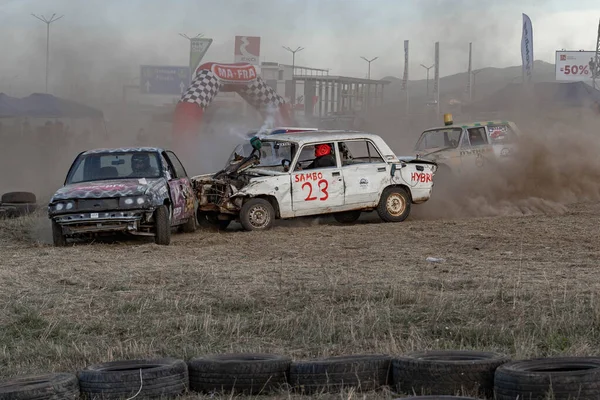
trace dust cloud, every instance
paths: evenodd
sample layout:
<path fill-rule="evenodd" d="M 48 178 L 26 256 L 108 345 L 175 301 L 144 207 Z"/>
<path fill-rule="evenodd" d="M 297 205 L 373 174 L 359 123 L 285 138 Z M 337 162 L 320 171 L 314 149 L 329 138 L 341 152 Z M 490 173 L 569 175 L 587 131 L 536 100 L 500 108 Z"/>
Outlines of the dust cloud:
<path fill-rule="evenodd" d="M 490 162 L 480 170 L 460 176 L 453 176 L 446 181 L 437 183 L 434 187 L 431 200 L 420 207 L 414 207 L 414 217 L 423 219 L 440 218 L 473 217 L 542 214 L 562 214 L 568 212 L 571 203 L 600 200 L 600 159 L 597 155 L 600 151 L 600 139 L 592 125 L 598 120 L 598 116 L 591 111 L 580 116 L 571 123 L 558 121 L 547 122 L 551 117 L 549 110 L 535 114 L 531 114 L 520 125 L 523 136 L 519 144 L 517 153 L 506 162 Z"/>

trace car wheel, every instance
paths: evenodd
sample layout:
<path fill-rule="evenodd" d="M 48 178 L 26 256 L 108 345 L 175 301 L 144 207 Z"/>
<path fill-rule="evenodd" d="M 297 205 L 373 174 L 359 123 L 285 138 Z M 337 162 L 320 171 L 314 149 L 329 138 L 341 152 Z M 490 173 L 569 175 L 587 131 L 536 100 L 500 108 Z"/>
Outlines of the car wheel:
<path fill-rule="evenodd" d="M 182 225 L 182 231 L 185 233 L 192 233 L 196 231 L 196 226 L 197 228 L 196 222 L 196 218 L 193 216 L 189 218 L 187 222 Z"/>
<path fill-rule="evenodd" d="M 54 221 L 52 221 L 52 232 L 53 242 L 54 246 L 58 247 L 62 247 L 66 246 L 66 238 L 62 231 L 62 229 L 61 225 Z"/>
<path fill-rule="evenodd" d="M 354 211 L 348 211 L 344 212 L 336 213 L 333 215 L 335 220 L 340 223 L 352 223 L 359 219 L 361 212 L 360 210 L 356 210 Z"/>
<path fill-rule="evenodd" d="M 198 211 L 197 214 L 197 221 L 199 226 L 203 228 L 209 229 L 226 230 L 230 224 L 232 220 L 222 220 L 218 219 L 218 213 Z"/>
<path fill-rule="evenodd" d="M 242 207 L 240 213 L 240 221 L 243 227 L 248 231 L 257 230 L 267 230 L 271 228 L 275 218 L 275 210 L 268 200 L 260 198 L 254 198 L 247 201 Z"/>
<path fill-rule="evenodd" d="M 405 220 L 410 213 L 411 206 L 410 197 L 406 190 L 400 187 L 388 187 L 383 191 L 377 209 L 377 211 L 381 219 L 386 222 L 401 222 Z"/>
<path fill-rule="evenodd" d="M 171 230 L 169 214 L 169 210 L 167 206 L 163 205 L 156 209 L 154 218 L 155 220 L 155 243 L 161 245 L 169 245 L 171 237 Z"/>

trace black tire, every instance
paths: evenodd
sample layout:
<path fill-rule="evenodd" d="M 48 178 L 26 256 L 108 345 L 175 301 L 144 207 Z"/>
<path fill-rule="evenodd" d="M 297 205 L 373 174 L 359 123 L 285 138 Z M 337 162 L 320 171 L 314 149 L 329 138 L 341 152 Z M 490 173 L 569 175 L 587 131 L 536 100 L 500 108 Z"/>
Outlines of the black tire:
<path fill-rule="evenodd" d="M 62 400 L 74 400 L 79 399 L 80 395 L 79 383 L 76 375 L 67 373 L 50 373 L 52 374 L 32 375 L 24 376 L 13 378 L 8 380 L 0 381 L 0 398 L 8 400 L 39 400 L 43 399 Z"/>
<path fill-rule="evenodd" d="M 34 204 L 38 202 L 37 201 L 35 194 L 28 192 L 10 192 L 2 195 L 0 203 L 30 203 Z"/>
<path fill-rule="evenodd" d="M 274 209 L 270 202 L 265 199 L 259 198 L 252 198 L 244 203 L 240 211 L 240 221 L 245 230 L 252 231 L 256 230 L 263 231 L 271 228 L 276 217 Z"/>
<path fill-rule="evenodd" d="M 34 203 L 2 203 L 2 207 L 5 207 L 14 209 L 14 215 L 17 216 L 22 216 L 34 213 L 38 206 Z"/>
<path fill-rule="evenodd" d="M 169 211 L 168 207 L 166 205 L 162 205 L 156 209 L 154 218 L 155 220 L 155 243 L 159 245 L 169 245 L 171 240 L 171 229 Z"/>
<path fill-rule="evenodd" d="M 317 392 L 336 392 L 344 388 L 353 387 L 360 391 L 368 391 L 375 390 L 390 383 L 391 356 L 383 355 L 352 355 L 327 358 L 325 359 L 293 362 L 290 367 L 290 384 L 295 391 L 307 394 L 313 394 Z"/>
<path fill-rule="evenodd" d="M 429 396 L 416 396 L 406 397 L 394 399 L 395 400 L 480 400 L 479 398 L 469 397 L 456 396 L 444 395 L 433 395 Z"/>
<path fill-rule="evenodd" d="M 196 222 L 196 218 L 197 217 L 193 216 L 189 218 L 187 222 L 182 225 L 182 231 L 185 233 L 192 233 L 196 231 L 197 224 Z"/>
<path fill-rule="evenodd" d="M 600 357 L 556 357 L 514 361 L 501 366 L 496 370 L 494 382 L 497 400 L 520 399 L 546 399 L 550 392 L 553 399 L 560 400 L 569 398 L 586 399 L 598 399 L 600 395 Z"/>
<path fill-rule="evenodd" d="M 101 398 L 106 399 L 122 399 L 132 397 L 140 391 L 138 398 L 165 396 L 166 397 L 174 397 L 185 393 L 189 386 L 189 381 L 187 365 L 183 360 L 168 357 L 160 359 L 144 359 L 108 362 L 89 366 L 78 372 L 82 398 L 89 399 Z"/>
<path fill-rule="evenodd" d="M 401 222 L 405 220 L 410 213 L 411 207 L 411 201 L 410 196 L 404 188 L 400 187 L 387 187 L 382 193 L 377 209 L 378 214 L 381 219 L 386 222 Z"/>
<path fill-rule="evenodd" d="M 352 223 L 356 221 L 360 218 L 361 212 L 360 210 L 356 210 L 352 211 L 349 211 L 337 213 L 334 213 L 333 215 L 335 219 L 338 223 Z"/>
<path fill-rule="evenodd" d="M 232 220 L 222 220 L 218 219 L 218 213 L 209 212 L 205 212 L 198 210 L 197 215 L 197 219 L 198 225 L 202 228 L 209 229 L 226 230 L 230 224 Z"/>
<path fill-rule="evenodd" d="M 291 358 L 285 356 L 256 353 L 243 353 L 239 354 L 230 354 L 216 355 L 194 358 L 188 362 L 190 390 L 203 393 L 216 393 L 225 392 L 229 394 L 232 392 L 256 395 L 276 392 L 286 385 Z"/>
<path fill-rule="evenodd" d="M 52 227 L 52 231 L 53 243 L 55 247 L 62 247 L 66 246 L 67 242 L 67 240 L 64 234 L 63 233 L 61 225 L 56 222 L 53 219 L 51 223 Z"/>
<path fill-rule="evenodd" d="M 475 393 L 488 397 L 493 397 L 494 375 L 496 368 L 510 360 L 504 355 L 491 352 L 441 350 L 443 351 L 434 351 L 416 352 L 394 358 L 392 366 L 395 388 L 400 393 L 424 395 L 469 395 Z"/>

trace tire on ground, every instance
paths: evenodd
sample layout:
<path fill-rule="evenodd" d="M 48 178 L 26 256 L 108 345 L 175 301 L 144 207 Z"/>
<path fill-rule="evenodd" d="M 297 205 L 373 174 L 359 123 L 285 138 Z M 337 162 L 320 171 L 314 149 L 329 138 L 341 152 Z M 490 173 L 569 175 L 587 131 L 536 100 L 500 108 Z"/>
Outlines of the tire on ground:
<path fill-rule="evenodd" d="M 279 355 L 256 353 L 233 353 L 192 358 L 188 363 L 190 389 L 197 392 L 206 393 L 234 392 L 254 395 L 270 393 L 277 391 L 287 384 L 287 379 L 291 358 Z"/>
<path fill-rule="evenodd" d="M 290 367 L 290 384 L 293 390 L 305 394 L 312 394 L 320 392 L 336 392 L 346 388 L 352 387 L 359 391 L 368 391 L 375 390 L 390 383 L 391 356 L 383 355 L 353 355 L 333 357 L 324 359 L 293 362 Z"/>
<path fill-rule="evenodd" d="M 182 225 L 182 231 L 185 233 L 192 233 L 196 231 L 197 226 L 195 214 L 194 216 L 190 217 L 187 222 Z"/>
<path fill-rule="evenodd" d="M 393 378 L 396 390 L 403 393 L 422 395 L 450 395 L 455 396 L 460 395 L 469 396 L 476 393 L 485 397 L 493 397 L 494 377 L 495 370 L 501 365 L 509 361 L 508 357 L 497 353 L 465 350 L 459 351 L 436 351 L 413 352 L 403 356 L 395 357 L 392 362 Z"/>
<path fill-rule="evenodd" d="M 197 215 L 197 219 L 198 225 L 202 228 L 208 229 L 225 230 L 227 229 L 231 222 L 231 220 L 219 220 L 216 213 L 206 212 L 198 210 Z"/>
<path fill-rule="evenodd" d="M 169 215 L 169 210 L 166 205 L 162 205 L 156 209 L 155 214 L 155 243 L 159 245 L 169 245 L 171 240 L 171 225 Z"/>
<path fill-rule="evenodd" d="M 497 400 L 505 400 L 518 398 L 523 399 L 547 399 L 549 394 L 555 400 L 571 398 L 586 399 L 595 399 L 600 398 L 600 357 L 557 357 L 555 358 L 541 358 L 515 361 L 502 365 L 496 370 L 494 383 Z"/>
<path fill-rule="evenodd" d="M 182 360 L 168 357 L 159 359 L 144 359 L 117 361 L 91 365 L 78 372 L 81 394 L 83 399 L 120 399 L 132 397 L 138 393 L 139 398 L 160 396 L 167 397 L 173 397 L 183 394 L 188 390 L 189 382 L 187 364 Z"/>
<path fill-rule="evenodd" d="M 0 203 L 30 203 L 34 204 L 38 202 L 34 193 L 28 192 L 9 192 L 4 194 L 3 194 L 1 198 Z"/>
<path fill-rule="evenodd" d="M 410 213 L 411 207 L 411 202 L 410 195 L 404 188 L 397 186 L 385 188 L 382 193 L 377 209 L 379 217 L 385 222 L 401 222 L 405 220 Z"/>
<path fill-rule="evenodd" d="M 42 399 L 63 400 L 75 400 L 79 399 L 80 395 L 79 383 L 76 375 L 67 373 L 50 373 L 52 374 L 30 375 L 17 377 L 7 380 L 0 381 L 0 398 L 14 400 L 38 400 Z"/>
<path fill-rule="evenodd" d="M 32 213 L 38 208 L 37 204 L 33 203 L 2 203 L 2 207 L 11 208 L 14 210 L 14 215 L 17 216 L 22 216 L 27 215 Z"/>

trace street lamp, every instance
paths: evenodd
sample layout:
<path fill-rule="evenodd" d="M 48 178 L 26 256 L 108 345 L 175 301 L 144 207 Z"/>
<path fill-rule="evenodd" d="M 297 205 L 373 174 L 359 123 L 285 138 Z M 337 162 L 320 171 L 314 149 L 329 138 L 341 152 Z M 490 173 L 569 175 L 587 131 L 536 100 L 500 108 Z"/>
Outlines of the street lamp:
<path fill-rule="evenodd" d="M 475 91 L 475 79 L 477 74 L 483 71 L 481 69 L 479 70 L 470 71 L 473 76 L 473 82 L 472 89 L 474 93 Z M 472 102 L 472 95 L 470 95 L 470 99 Z"/>
<path fill-rule="evenodd" d="M 189 41 L 193 40 L 191 39 L 200 38 L 204 36 L 203 34 L 199 34 L 192 38 L 190 37 L 186 34 L 179 33 L 179 35 L 189 40 Z"/>
<path fill-rule="evenodd" d="M 291 98 L 292 96 L 292 106 L 296 105 L 295 104 L 295 99 L 296 89 L 294 77 L 295 71 L 295 56 L 296 52 L 302 51 L 304 48 L 299 46 L 294 50 L 293 51 L 290 47 L 282 46 L 283 48 L 292 53 L 293 57 L 292 64 L 292 74 L 293 92 Z"/>
<path fill-rule="evenodd" d="M 371 66 L 370 68 L 371 62 L 372 62 L 379 58 L 378 57 L 372 58 L 374 59 L 369 60 L 363 56 L 361 56 L 361 58 L 368 62 L 368 78 L 370 81 L 370 72 Z"/>
<path fill-rule="evenodd" d="M 434 67 L 434 64 L 428 67 L 422 64 L 420 64 L 421 66 L 427 70 L 427 87 L 426 91 L 427 97 L 428 99 L 429 91 L 429 73 L 430 69 Z"/>
<path fill-rule="evenodd" d="M 56 19 L 54 18 L 56 14 L 53 14 L 50 19 L 48 19 L 44 16 L 40 17 L 34 14 L 30 14 L 33 16 L 43 22 L 46 23 L 47 27 L 47 38 L 46 61 L 46 70 L 45 85 L 46 93 L 48 93 L 48 82 L 49 60 L 49 45 L 50 25 L 51 23 L 56 21 L 63 17 L 65 15 L 62 15 Z"/>

